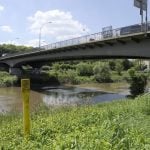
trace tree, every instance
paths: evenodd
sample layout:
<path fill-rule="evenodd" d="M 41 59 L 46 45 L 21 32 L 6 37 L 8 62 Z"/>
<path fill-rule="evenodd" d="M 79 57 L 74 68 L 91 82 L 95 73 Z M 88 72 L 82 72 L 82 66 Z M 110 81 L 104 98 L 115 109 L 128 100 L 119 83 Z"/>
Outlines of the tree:
<path fill-rule="evenodd" d="M 124 59 L 122 60 L 123 70 L 127 70 L 131 68 L 132 66 L 133 68 L 133 63 L 127 59 Z"/>
<path fill-rule="evenodd" d="M 116 63 L 115 60 L 110 60 L 109 62 L 109 66 L 111 70 L 115 70 Z"/>
<path fill-rule="evenodd" d="M 21 46 L 17 46 L 12 44 L 2 44 L 4 45 L 0 45 L 0 56 L 2 56 L 2 54 L 11 54 L 21 52 L 25 52 L 30 51 L 35 49 L 32 47 Z"/>
<path fill-rule="evenodd" d="M 94 68 L 94 74 L 96 81 L 101 82 L 99 83 L 104 82 L 111 82 L 112 81 L 111 78 L 110 69 L 108 64 L 100 63 L 98 63 Z"/>
<path fill-rule="evenodd" d="M 122 62 L 117 62 L 115 68 L 116 72 L 117 70 L 118 75 L 121 75 L 122 70 L 123 72 L 123 67 L 121 63 Z"/>
<path fill-rule="evenodd" d="M 130 92 L 133 97 L 137 97 L 136 96 L 144 93 L 145 91 L 145 90 L 147 83 L 147 76 L 143 74 L 145 73 L 139 73 L 139 74 L 134 72 L 136 71 L 133 69 L 129 69 L 128 72 L 130 77 L 128 81 L 130 84 Z"/>
<path fill-rule="evenodd" d="M 79 63 L 77 66 L 77 71 L 80 76 L 89 76 L 93 75 L 93 66 L 89 63 Z"/>

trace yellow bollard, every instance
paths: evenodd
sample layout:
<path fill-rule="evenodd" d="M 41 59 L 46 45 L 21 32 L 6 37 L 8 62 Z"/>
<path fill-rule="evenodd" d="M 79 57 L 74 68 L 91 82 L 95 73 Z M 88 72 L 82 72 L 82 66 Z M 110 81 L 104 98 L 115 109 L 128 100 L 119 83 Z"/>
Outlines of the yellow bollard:
<path fill-rule="evenodd" d="M 28 136 L 30 133 L 30 119 L 29 104 L 30 89 L 30 80 L 28 79 L 22 79 L 21 82 L 21 89 L 23 101 L 23 124 L 24 132 L 24 136 Z"/>

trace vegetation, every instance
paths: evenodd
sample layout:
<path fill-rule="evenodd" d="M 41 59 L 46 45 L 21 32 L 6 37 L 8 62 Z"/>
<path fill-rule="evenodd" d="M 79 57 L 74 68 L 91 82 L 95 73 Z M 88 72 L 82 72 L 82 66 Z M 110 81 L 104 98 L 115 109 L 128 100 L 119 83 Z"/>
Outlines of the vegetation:
<path fill-rule="evenodd" d="M 95 65 L 94 69 L 94 73 L 96 81 L 102 83 L 103 83 L 106 82 L 104 83 L 111 82 L 111 78 L 110 69 L 108 65 L 103 63 L 104 64 L 100 63 L 96 65 Z"/>
<path fill-rule="evenodd" d="M 0 56 L 6 55 L 7 54 L 11 54 L 21 52 L 30 51 L 34 49 L 31 47 L 21 46 L 17 46 L 10 44 L 2 44 L 4 45 L 0 45 Z"/>
<path fill-rule="evenodd" d="M 52 63 L 51 65 L 42 67 L 41 70 L 42 74 L 44 71 L 46 75 L 47 72 L 47 76 L 52 75 L 52 73 L 54 78 L 59 82 L 63 84 L 73 84 L 94 83 L 99 82 L 97 83 L 115 82 L 126 81 L 129 77 L 130 79 L 128 72 L 127 74 L 127 70 L 131 68 L 131 67 L 137 69 L 136 71 L 139 72 L 143 71 L 144 63 L 142 66 L 143 66 L 141 70 L 139 70 L 139 66 L 142 64 L 138 64 L 137 61 L 130 61 L 126 59 L 122 59 L 124 60 L 113 60 L 89 61 L 82 61 L 64 62 L 66 63 L 62 62 Z"/>
<path fill-rule="evenodd" d="M 17 77 L 15 76 L 9 75 L 9 73 L 5 72 L 0 72 L 0 87 L 8 86 L 12 86 L 12 85 L 16 84 L 17 80 Z"/>
<path fill-rule="evenodd" d="M 115 69 L 119 76 L 120 75 L 121 77 L 123 69 L 123 68 L 122 64 L 118 62 L 115 67 Z"/>
<path fill-rule="evenodd" d="M 85 63 L 84 61 L 84 63 L 82 62 L 78 64 L 77 67 L 77 71 L 80 76 L 92 76 L 93 74 L 93 65 L 89 63 Z"/>
<path fill-rule="evenodd" d="M 145 90 L 147 83 L 147 76 L 143 73 L 135 73 L 135 70 L 133 69 L 129 69 L 129 72 L 128 70 L 130 77 L 128 81 L 130 84 L 130 92 L 133 97 L 137 97 L 136 96 L 144 93 L 145 91 Z"/>
<path fill-rule="evenodd" d="M 134 100 L 125 100 L 114 102 L 98 104 L 99 105 L 76 107 L 68 107 L 56 109 L 46 109 L 46 107 L 33 113 L 31 118 L 32 122 L 31 127 L 32 127 L 31 134 L 28 140 L 23 138 L 22 125 L 22 115 L 0 115 L 0 149 L 9 150 L 19 149 L 24 150 L 33 149 L 40 149 L 45 150 L 49 149 L 54 150 L 64 150 L 77 149 L 86 150 L 90 149 L 95 150 L 127 150 L 131 149 L 142 150 L 149 150 L 150 148 L 150 108 L 150 103 L 149 94 L 142 96 L 138 97 Z"/>

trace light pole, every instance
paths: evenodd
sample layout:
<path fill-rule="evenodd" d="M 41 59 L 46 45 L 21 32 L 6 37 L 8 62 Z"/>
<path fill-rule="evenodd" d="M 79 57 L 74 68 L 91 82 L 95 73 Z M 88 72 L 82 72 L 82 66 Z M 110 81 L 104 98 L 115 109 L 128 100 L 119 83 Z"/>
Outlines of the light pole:
<path fill-rule="evenodd" d="M 141 21 L 141 29 L 143 32 L 143 28 L 144 26 L 146 33 L 147 31 L 148 17 L 147 19 L 148 15 L 148 0 L 134 0 L 134 6 L 140 9 Z M 145 11 L 146 13 L 145 22 L 145 24 L 143 20 L 145 19 L 143 19 L 144 15 L 143 12 Z"/>
<path fill-rule="evenodd" d="M 47 24 L 51 23 L 53 22 L 49 22 L 42 24 L 40 28 L 39 35 L 39 50 L 41 46 L 41 32 L 43 27 Z"/>

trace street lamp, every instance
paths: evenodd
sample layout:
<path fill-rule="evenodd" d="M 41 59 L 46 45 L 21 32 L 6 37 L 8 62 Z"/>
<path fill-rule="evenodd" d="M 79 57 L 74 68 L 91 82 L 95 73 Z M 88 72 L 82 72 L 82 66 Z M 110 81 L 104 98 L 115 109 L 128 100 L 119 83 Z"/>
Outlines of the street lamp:
<path fill-rule="evenodd" d="M 43 27 L 47 24 L 51 23 L 53 22 L 49 22 L 42 24 L 40 28 L 39 35 L 39 50 L 41 46 L 41 32 Z"/>

